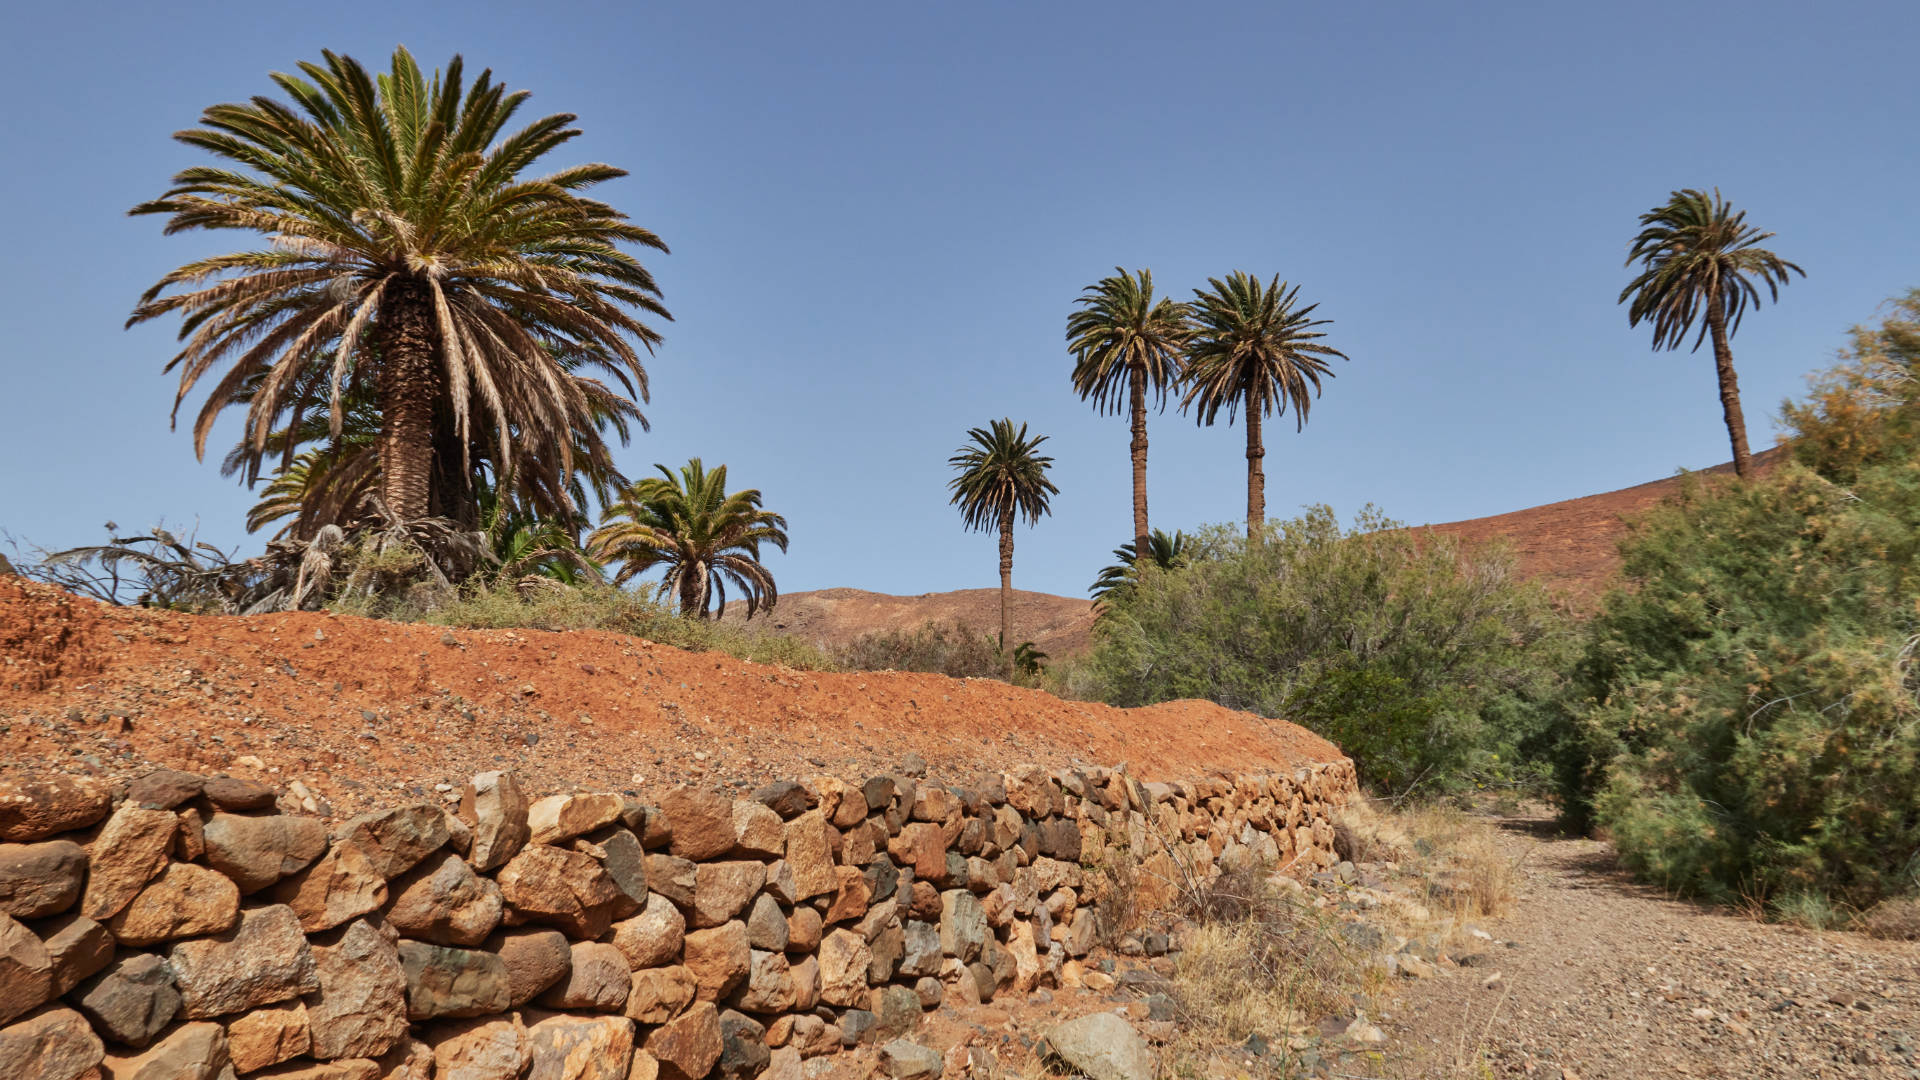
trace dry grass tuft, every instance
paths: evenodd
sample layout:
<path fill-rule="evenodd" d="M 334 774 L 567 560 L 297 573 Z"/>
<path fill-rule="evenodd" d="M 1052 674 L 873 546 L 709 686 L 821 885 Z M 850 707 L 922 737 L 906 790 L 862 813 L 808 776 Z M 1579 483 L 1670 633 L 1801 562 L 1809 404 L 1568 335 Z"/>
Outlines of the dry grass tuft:
<path fill-rule="evenodd" d="M 1392 862 L 1426 880 L 1428 903 L 1461 919 L 1488 918 L 1504 914 L 1514 902 L 1519 863 L 1502 853 L 1492 826 L 1482 819 L 1449 805 L 1423 805 L 1386 813 L 1372 800 L 1354 800 L 1341 813 L 1335 828 L 1346 836 L 1355 861 Z"/>
<path fill-rule="evenodd" d="M 1920 940 L 1920 897 L 1904 897 L 1882 901 L 1858 916 L 1854 924 L 1861 931 L 1873 937 L 1895 940 Z"/>

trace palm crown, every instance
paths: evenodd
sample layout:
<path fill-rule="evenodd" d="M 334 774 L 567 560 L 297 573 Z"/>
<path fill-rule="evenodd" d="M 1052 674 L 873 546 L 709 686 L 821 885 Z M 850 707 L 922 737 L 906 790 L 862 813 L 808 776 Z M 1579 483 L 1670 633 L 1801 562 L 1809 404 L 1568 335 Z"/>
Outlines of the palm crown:
<path fill-rule="evenodd" d="M 1341 351 L 1320 343 L 1325 334 L 1314 329 L 1330 321 L 1311 317 L 1318 304 L 1297 305 L 1298 286 L 1290 288 L 1276 276 L 1266 285 L 1245 272 L 1235 271 L 1224 281 L 1210 278 L 1208 290 L 1197 290 L 1191 307 L 1194 329 L 1187 352 L 1187 388 L 1180 402 L 1181 410 L 1194 409 L 1198 422 L 1211 425 L 1224 407 L 1230 424 L 1239 410 L 1245 411 L 1248 447 L 1248 532 L 1255 539 L 1264 525 L 1263 418 L 1270 413 L 1284 414 L 1291 405 L 1298 430 L 1304 427 L 1312 402 L 1321 393 L 1321 379 L 1334 377 L 1328 359 L 1348 359 Z"/>
<path fill-rule="evenodd" d="M 1035 453 L 1048 436 L 1028 437 L 1025 423 L 1016 428 L 1010 419 L 993 420 L 989 427 L 969 429 L 970 444 L 957 450 L 948 463 L 960 473 L 950 481 L 951 504 L 958 506 L 968 529 L 981 532 L 1009 525 L 1018 517 L 1032 524 L 1050 511 L 1050 497 L 1059 490 L 1047 477 L 1053 458 Z"/>
<path fill-rule="evenodd" d="M 588 539 L 588 551 L 601 562 L 623 564 L 614 581 L 620 585 L 655 567 L 665 567 L 660 595 L 678 597 L 682 615 L 706 616 L 716 602 L 723 613 L 728 581 L 746 598 L 748 619 L 761 607 L 771 608 L 778 599 L 773 575 L 759 562 L 762 543 L 787 551 L 786 519 L 763 509 L 760 490 L 726 491 L 727 466 L 707 470 L 696 457 L 676 474 L 663 465 L 656 465 L 662 477 L 637 480 L 604 511 L 602 524 Z"/>
<path fill-rule="evenodd" d="M 1189 556 L 1190 538 L 1180 530 L 1170 535 L 1163 530 L 1154 529 L 1144 556 L 1131 541 L 1113 550 L 1115 562 L 1101 569 L 1088 594 L 1097 602 L 1102 603 L 1118 598 L 1140 580 L 1143 565 L 1151 565 L 1160 570 L 1171 570 L 1183 565 Z"/>
<path fill-rule="evenodd" d="M 1744 211 L 1735 211 L 1716 189 L 1711 195 L 1694 188 L 1672 192 L 1668 202 L 1640 215 L 1641 230 L 1632 242 L 1626 265 L 1641 264 L 1642 270 L 1622 291 L 1618 302 L 1629 303 L 1630 325 L 1652 322 L 1655 349 L 1677 349 L 1697 326 L 1694 351 L 1711 336 L 1725 424 L 1728 429 L 1736 472 L 1743 478 L 1751 473 L 1751 460 L 1730 341 L 1748 307 L 1761 303 L 1756 282 L 1766 285 L 1770 299 L 1777 301 L 1779 287 L 1802 268 L 1757 245 L 1774 235 L 1746 224 Z"/>
<path fill-rule="evenodd" d="M 606 164 L 583 164 L 535 177 L 523 176 L 540 158 L 579 134 L 569 113 L 546 116 L 508 134 L 506 127 L 527 99 L 483 73 L 468 86 L 458 55 L 430 81 L 402 48 L 388 73 L 374 78 L 353 59 L 332 53 L 273 79 L 292 104 L 262 96 L 205 110 L 201 126 L 175 137 L 231 163 L 184 169 L 167 192 L 131 213 L 169 215 L 168 233 L 211 228 L 265 234 L 263 247 L 196 260 L 167 274 L 143 296 L 128 324 L 180 313 L 182 347 L 167 368 L 180 374 L 175 410 L 211 370 L 226 365 L 193 425 L 196 453 L 202 454 L 213 421 L 250 386 L 244 432 L 256 465 L 281 415 L 311 405 L 301 386 L 317 382 L 335 434 L 344 422 L 342 401 L 353 384 L 372 383 L 381 419 L 382 488 L 392 509 L 406 519 L 434 510 L 435 451 L 465 454 L 479 416 L 503 463 L 516 465 L 523 448 L 564 477 L 572 469 L 573 429 L 589 425 L 597 395 L 646 396 L 646 374 L 633 342 L 652 348 L 659 336 L 628 309 L 668 318 L 652 276 L 620 243 L 666 250 L 659 238 L 581 191 L 625 173 Z M 568 361 L 605 373 L 619 391 L 568 370 Z M 436 440 L 436 414 L 448 418 L 454 438 Z"/>

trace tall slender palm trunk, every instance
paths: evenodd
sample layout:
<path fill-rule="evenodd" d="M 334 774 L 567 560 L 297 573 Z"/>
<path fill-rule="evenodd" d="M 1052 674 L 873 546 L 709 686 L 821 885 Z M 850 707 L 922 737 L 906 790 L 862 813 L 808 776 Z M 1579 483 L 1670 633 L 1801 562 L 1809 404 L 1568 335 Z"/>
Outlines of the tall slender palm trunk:
<path fill-rule="evenodd" d="M 1262 431 L 1262 403 L 1250 395 L 1246 403 L 1247 458 L 1247 536 L 1250 544 L 1260 544 L 1264 532 L 1265 508 L 1263 459 L 1265 455 Z"/>
<path fill-rule="evenodd" d="M 381 300 L 377 329 L 381 355 L 375 378 L 382 416 L 380 447 L 382 497 L 391 513 L 408 522 L 429 515 L 433 472 L 433 424 L 440 379 L 432 306 L 427 288 L 418 281 L 402 279 L 387 283 Z"/>
<path fill-rule="evenodd" d="M 707 614 L 708 596 L 709 568 L 696 564 L 689 572 L 683 573 L 679 585 L 681 616 L 705 618 Z"/>
<path fill-rule="evenodd" d="M 1010 505 L 1000 514 L 999 565 L 1001 585 L 999 642 L 1005 665 L 1007 679 L 1010 684 L 1013 680 L 1015 671 L 1014 658 L 1009 646 L 1009 617 L 1012 586 L 1012 568 L 1014 548 L 1014 514 Z"/>
<path fill-rule="evenodd" d="M 1151 556 L 1146 477 L 1148 446 L 1146 428 L 1147 390 L 1144 364 L 1136 362 L 1130 370 L 1131 453 L 1136 566 L 1144 566 Z"/>
<path fill-rule="evenodd" d="M 1729 432 L 1736 475 L 1743 479 L 1749 478 L 1751 470 L 1751 457 L 1737 379 L 1729 344 L 1725 315 L 1716 298 L 1710 298 L 1707 315 L 1713 346 L 1720 394 L 1725 422 Z"/>

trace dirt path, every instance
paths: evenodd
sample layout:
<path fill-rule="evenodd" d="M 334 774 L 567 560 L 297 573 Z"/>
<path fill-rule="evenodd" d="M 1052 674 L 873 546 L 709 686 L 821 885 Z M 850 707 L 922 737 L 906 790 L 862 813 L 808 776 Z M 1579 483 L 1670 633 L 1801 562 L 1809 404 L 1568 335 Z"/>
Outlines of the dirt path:
<path fill-rule="evenodd" d="M 1654 1080 L 1667 1077 L 1792 1078 L 1920 1078 L 1920 943 L 1884 942 L 1849 933 L 1813 933 L 1668 900 L 1621 874 L 1607 844 L 1554 835 L 1546 818 L 1504 820 L 1502 844 L 1522 866 L 1518 900 L 1509 916 L 1484 927 L 1498 941 L 1480 965 L 1447 969 L 1440 978 L 1401 983 L 1379 1025 L 1391 1036 L 1387 1075 L 1454 1078 L 1523 1076 L 1551 1080 Z"/>

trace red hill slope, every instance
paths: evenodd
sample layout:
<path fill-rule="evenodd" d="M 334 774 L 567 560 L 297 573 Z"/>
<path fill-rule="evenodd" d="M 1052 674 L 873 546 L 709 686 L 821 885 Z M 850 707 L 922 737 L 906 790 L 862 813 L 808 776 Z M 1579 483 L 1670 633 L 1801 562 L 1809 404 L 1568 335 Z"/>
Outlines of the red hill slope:
<path fill-rule="evenodd" d="M 845 646 L 865 634 L 883 631 L 911 631 L 931 622 L 942 624 L 958 622 L 983 633 L 998 633 L 1000 593 L 998 589 L 975 589 L 901 597 L 850 588 L 832 588 L 781 595 L 766 624 L 776 631 L 799 636 L 829 649 Z M 1015 589 L 1010 607 L 1011 635 L 1015 643 L 1033 641 L 1038 649 L 1054 657 L 1073 655 L 1089 648 L 1093 621 L 1092 601 Z M 744 617 L 744 602 L 729 603 L 727 618 Z"/>

